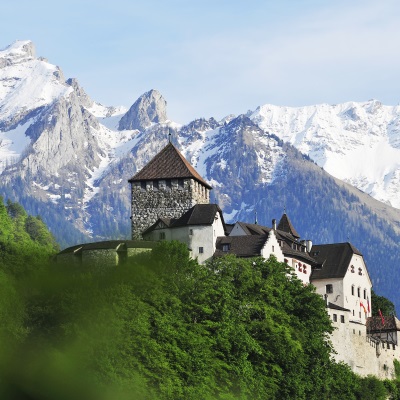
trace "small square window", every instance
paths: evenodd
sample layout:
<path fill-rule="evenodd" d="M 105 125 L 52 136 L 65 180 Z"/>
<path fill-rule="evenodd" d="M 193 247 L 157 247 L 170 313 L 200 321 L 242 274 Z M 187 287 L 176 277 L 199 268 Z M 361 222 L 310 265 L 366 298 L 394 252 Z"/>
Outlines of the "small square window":
<path fill-rule="evenodd" d="M 331 284 L 327 284 L 326 287 L 326 293 L 329 294 L 333 293 L 333 285 Z"/>
<path fill-rule="evenodd" d="M 203 247 L 199 247 L 199 254 L 203 254 L 204 252 L 204 248 Z"/>

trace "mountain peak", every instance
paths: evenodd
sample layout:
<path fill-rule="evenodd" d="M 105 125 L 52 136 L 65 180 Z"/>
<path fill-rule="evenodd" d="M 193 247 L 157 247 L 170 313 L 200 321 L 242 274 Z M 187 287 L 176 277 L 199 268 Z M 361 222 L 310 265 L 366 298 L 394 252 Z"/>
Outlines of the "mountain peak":
<path fill-rule="evenodd" d="M 134 129 L 143 130 L 148 127 L 153 123 L 159 123 L 167 121 L 166 106 L 166 102 L 162 95 L 156 90 L 153 89 L 140 96 L 127 112 L 121 119 L 119 125 L 119 130 L 127 130 Z"/>
<path fill-rule="evenodd" d="M 35 47 L 32 41 L 28 40 L 23 41 L 21 40 L 15 40 L 12 44 L 8 46 L 4 49 L 0 51 L 0 67 L 6 66 L 19 63 L 24 61 L 31 60 L 36 57 Z"/>

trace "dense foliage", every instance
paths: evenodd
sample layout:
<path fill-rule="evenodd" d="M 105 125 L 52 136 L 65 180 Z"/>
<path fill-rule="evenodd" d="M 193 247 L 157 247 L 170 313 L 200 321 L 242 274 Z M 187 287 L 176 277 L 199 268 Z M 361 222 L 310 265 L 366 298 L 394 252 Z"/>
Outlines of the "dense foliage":
<path fill-rule="evenodd" d="M 184 245 L 174 242 L 163 242 L 150 253 L 144 253 L 128 260 L 125 265 L 115 269 L 62 266 L 55 264 L 44 265 L 44 242 L 49 257 L 54 248 L 48 243 L 52 236 L 39 228 L 40 222 L 33 222 L 17 205 L 9 203 L 3 212 L 3 220 L 13 225 L 21 217 L 26 245 L 34 237 L 30 245 L 42 249 L 42 268 L 37 268 L 37 261 L 20 251 L 2 258 L 0 273 L 1 300 L 0 305 L 0 399 L 94 399 L 98 400 L 127 399 L 343 399 L 384 398 L 381 393 L 395 393 L 396 383 L 389 381 L 384 383 L 372 377 L 360 379 L 345 365 L 334 363 L 331 358 L 331 347 L 326 337 L 332 328 L 322 300 L 310 285 L 305 287 L 283 264 L 274 260 L 255 259 L 219 258 L 203 266 L 190 258 Z"/>
<path fill-rule="evenodd" d="M 48 260 L 49 256 L 57 252 L 58 246 L 52 234 L 50 233 L 40 217 L 35 217 L 27 214 L 23 207 L 19 203 L 14 203 L 8 200 L 6 206 L 0 195 L 0 264 L 3 270 L 9 268 L 9 272 L 15 276 L 22 272 L 26 272 L 26 267 L 37 268 L 41 266 Z"/>
<path fill-rule="evenodd" d="M 372 289 L 371 295 L 372 305 L 372 315 L 379 315 L 379 309 L 383 315 L 387 316 L 391 316 L 396 315 L 396 311 L 393 302 L 386 298 L 387 297 L 377 295 Z"/>

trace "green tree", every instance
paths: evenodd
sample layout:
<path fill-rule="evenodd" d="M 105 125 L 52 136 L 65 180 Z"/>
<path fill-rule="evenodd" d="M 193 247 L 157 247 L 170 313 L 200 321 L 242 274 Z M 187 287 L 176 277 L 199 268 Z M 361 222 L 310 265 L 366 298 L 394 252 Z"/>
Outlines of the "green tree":
<path fill-rule="evenodd" d="M 396 312 L 394 304 L 390 300 L 383 296 L 381 296 L 377 295 L 372 289 L 371 293 L 372 309 L 372 315 L 379 315 L 379 310 L 381 310 L 382 314 L 386 316 L 391 316 L 396 315 Z"/>

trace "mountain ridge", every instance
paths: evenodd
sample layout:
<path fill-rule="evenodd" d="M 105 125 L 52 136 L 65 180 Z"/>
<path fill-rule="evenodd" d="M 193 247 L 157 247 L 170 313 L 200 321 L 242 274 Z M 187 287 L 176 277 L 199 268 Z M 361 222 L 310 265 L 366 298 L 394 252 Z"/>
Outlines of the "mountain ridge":
<path fill-rule="evenodd" d="M 318 129 L 319 120 L 303 112 L 303 121 L 296 122 L 299 129 L 279 130 L 276 124 L 267 124 L 265 114 L 256 111 L 237 116 L 229 116 L 220 121 L 202 118 L 180 125 L 168 119 L 165 101 L 157 90 L 151 90 L 140 97 L 131 108 L 104 106 L 93 101 L 74 78 L 64 79 L 61 69 L 27 52 L 25 58 L 18 56 L 18 47 L 15 43 L 12 48 L 17 55 L 18 71 L 14 71 L 10 60 L 0 70 L 0 94 L 0 194 L 20 203 L 31 213 L 41 215 L 63 247 L 81 242 L 130 237 L 130 189 L 127 181 L 167 144 L 169 138 L 196 169 L 214 188 L 211 201 L 219 203 L 228 222 L 239 220 L 252 221 L 256 210 L 260 224 L 268 225 L 286 209 L 301 236 L 321 243 L 351 241 L 364 253 L 378 290 L 394 293 L 400 279 L 396 274 L 400 248 L 400 210 L 381 203 L 329 174 L 311 158 L 314 153 L 303 154 L 297 148 L 303 145 L 322 144 L 321 152 L 330 152 L 335 141 L 320 139 L 330 122 Z M 341 113 L 359 126 L 365 113 L 387 115 L 378 104 L 370 103 L 367 111 L 353 103 L 354 107 L 342 106 Z M 46 83 L 39 88 L 29 79 L 22 83 L 12 77 L 24 77 L 35 72 L 42 74 L 37 81 Z M 396 118 L 392 119 L 391 142 L 396 152 L 398 134 Z M 310 134 L 317 131 L 315 143 L 294 140 Z M 17 111 L 13 118 L 6 104 L 10 98 L 14 99 Z M 375 140 L 382 141 L 382 129 L 378 127 Z M 326 117 L 331 105 L 318 112 Z M 285 115 L 283 122 L 290 125 L 290 115 Z M 303 129 L 307 120 L 313 129 Z M 349 142 L 342 144 L 344 154 Z M 18 97 L 27 96 L 18 103 Z"/>

